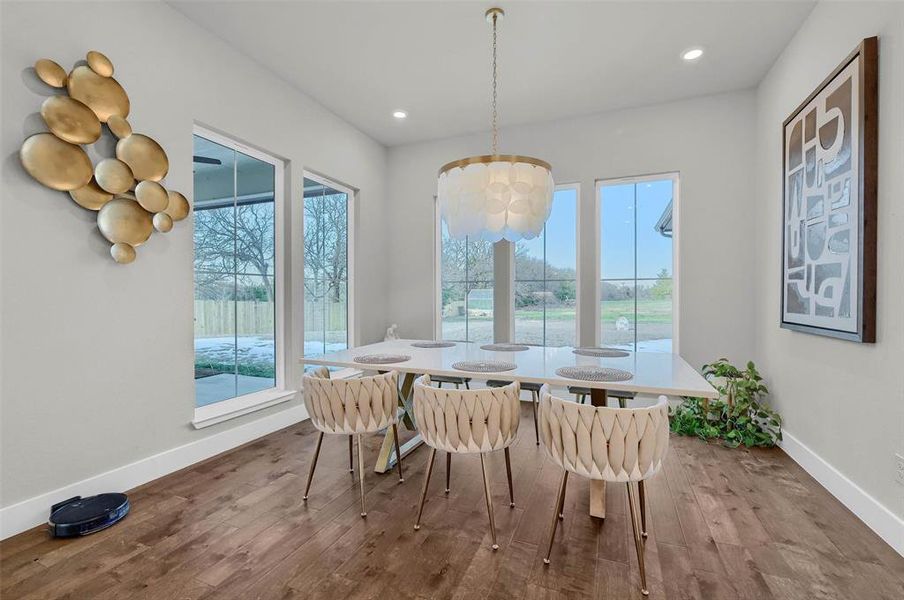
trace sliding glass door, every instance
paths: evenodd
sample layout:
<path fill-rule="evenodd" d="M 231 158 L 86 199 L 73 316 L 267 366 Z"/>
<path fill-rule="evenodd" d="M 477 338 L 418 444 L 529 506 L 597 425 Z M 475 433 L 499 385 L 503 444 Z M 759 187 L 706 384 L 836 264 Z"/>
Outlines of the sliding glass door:
<path fill-rule="evenodd" d="M 350 233 L 353 220 L 354 195 L 353 191 L 334 182 L 308 173 L 304 181 L 304 356 L 315 356 L 348 348 L 352 345 L 351 336 L 351 270 Z"/>
<path fill-rule="evenodd" d="M 196 406 L 201 406 L 276 387 L 277 383 L 276 213 L 278 160 L 217 136 L 215 141 L 201 135 L 194 135 L 194 278 L 195 282 L 194 329 Z"/>

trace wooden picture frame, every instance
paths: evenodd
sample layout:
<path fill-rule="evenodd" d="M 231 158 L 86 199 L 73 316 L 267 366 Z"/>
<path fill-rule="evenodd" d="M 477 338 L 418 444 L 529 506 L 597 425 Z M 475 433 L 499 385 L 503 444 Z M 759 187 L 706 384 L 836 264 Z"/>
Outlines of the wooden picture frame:
<path fill-rule="evenodd" d="M 876 342 L 876 286 L 878 146 L 878 37 L 865 38 L 783 123 L 782 196 L 782 249 L 780 326 L 787 329 L 864 343 Z"/>

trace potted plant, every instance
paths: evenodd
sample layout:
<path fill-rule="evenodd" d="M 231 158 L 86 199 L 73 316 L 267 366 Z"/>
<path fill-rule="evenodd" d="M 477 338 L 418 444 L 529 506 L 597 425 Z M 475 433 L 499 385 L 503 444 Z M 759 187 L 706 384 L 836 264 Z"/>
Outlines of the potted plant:
<path fill-rule="evenodd" d="M 721 394 L 718 401 L 692 397 L 686 398 L 670 412 L 670 426 L 672 431 L 680 435 L 697 436 L 705 440 L 718 439 L 731 448 L 742 444 L 747 447 L 762 446 L 771 447 L 781 440 L 781 416 L 764 402 L 768 391 L 753 362 L 748 362 L 744 370 L 732 365 L 726 358 L 722 358 L 703 367 L 703 374 Z"/>

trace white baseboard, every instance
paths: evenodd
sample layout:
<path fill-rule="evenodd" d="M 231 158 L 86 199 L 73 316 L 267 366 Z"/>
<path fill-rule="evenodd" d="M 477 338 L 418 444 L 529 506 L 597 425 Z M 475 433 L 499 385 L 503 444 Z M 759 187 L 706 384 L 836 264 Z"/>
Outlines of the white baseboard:
<path fill-rule="evenodd" d="M 783 440 L 780 444 L 781 448 L 796 462 L 863 522 L 900 554 L 904 557 L 904 519 L 899 517 L 814 452 L 791 433 L 782 430 Z"/>
<path fill-rule="evenodd" d="M 308 415 L 304 405 L 296 405 L 287 409 L 256 420 L 134 462 L 0 509 L 0 539 L 6 538 L 46 522 L 51 505 L 77 495 L 88 496 L 104 492 L 128 490 L 216 455 L 306 419 Z"/>

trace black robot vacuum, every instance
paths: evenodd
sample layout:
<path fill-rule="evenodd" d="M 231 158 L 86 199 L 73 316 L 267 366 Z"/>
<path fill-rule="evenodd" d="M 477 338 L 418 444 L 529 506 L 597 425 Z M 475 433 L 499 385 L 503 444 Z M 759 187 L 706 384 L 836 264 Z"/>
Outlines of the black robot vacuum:
<path fill-rule="evenodd" d="M 54 537 L 70 537 L 87 535 L 111 526 L 121 520 L 129 513 L 130 505 L 127 495 L 120 493 L 106 493 L 84 498 L 78 496 L 53 505 L 48 523 L 49 532 Z"/>

